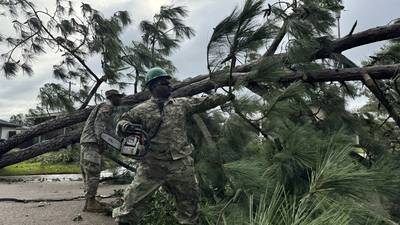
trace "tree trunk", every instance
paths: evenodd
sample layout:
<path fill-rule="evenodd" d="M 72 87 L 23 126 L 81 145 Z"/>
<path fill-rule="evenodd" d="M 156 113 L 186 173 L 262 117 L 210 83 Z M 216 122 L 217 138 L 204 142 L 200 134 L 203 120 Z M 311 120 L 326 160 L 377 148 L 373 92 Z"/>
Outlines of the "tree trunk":
<path fill-rule="evenodd" d="M 274 55 L 277 49 L 285 36 L 287 32 L 287 26 L 288 22 L 289 21 L 285 20 L 282 26 L 277 34 L 275 38 L 264 55 L 264 57 L 266 57 Z"/>
<path fill-rule="evenodd" d="M 94 107 L 90 107 L 64 116 L 47 121 L 32 127 L 28 130 L 22 133 L 15 135 L 6 141 L 0 144 L 0 155 L 5 153 L 23 143 L 37 136 L 42 135 L 48 132 L 52 131 L 66 127 L 85 121 Z"/>
<path fill-rule="evenodd" d="M 363 68 L 355 68 L 336 70 L 337 69 L 329 70 L 310 71 L 306 76 L 300 73 L 291 73 L 280 79 L 280 82 L 287 84 L 294 81 L 303 80 L 309 82 L 345 81 L 352 80 L 362 80 L 364 72 L 367 72 L 373 79 L 389 79 L 395 76 L 397 69 L 400 65 L 399 63 L 395 65 L 385 66 L 378 66 Z M 19 162 L 50 151 L 55 151 L 59 148 L 62 148 L 79 141 L 79 134 L 75 136 L 70 136 L 73 134 L 53 139 L 25 149 L 18 153 L 18 158 L 22 160 L 10 161 L 10 157 L 9 154 L 3 156 L 0 160 L 0 167 L 2 167 L 2 162 L 5 160 L 12 163 L 13 162 Z M 229 81 L 229 74 L 222 75 L 222 74 L 213 80 L 205 79 L 178 89 L 173 92 L 174 97 L 190 96 L 212 90 L 217 86 L 218 87 L 226 86 Z M 252 81 L 252 73 L 237 73 L 233 75 L 233 82 L 243 82 Z M 62 127 L 62 124 L 52 121 L 52 125 Z M 126 97 L 136 101 L 136 95 Z M 15 154 L 12 158 L 16 158 Z M 83 120 L 86 118 L 79 118 Z"/>
<path fill-rule="evenodd" d="M 213 139 L 212 140 L 212 136 L 204 121 L 198 114 L 194 114 L 192 117 L 194 121 L 200 130 L 203 136 L 206 141 L 207 145 L 211 146 L 212 148 L 216 148 L 216 145 Z"/>
<path fill-rule="evenodd" d="M 98 89 L 105 80 L 103 77 L 97 81 L 95 85 L 92 89 L 89 94 L 86 98 L 82 105 L 79 108 L 79 110 L 81 110 L 85 108 L 86 108 L 90 101 L 96 93 Z"/>
<path fill-rule="evenodd" d="M 321 48 L 316 54 L 317 58 L 329 58 L 330 53 L 340 53 L 346 50 L 364 45 L 375 42 L 392 39 L 400 37 L 400 24 L 391 24 L 393 25 L 382 26 L 370 29 L 338 39 L 328 46 Z"/>
<path fill-rule="evenodd" d="M 82 130 L 76 130 L 67 135 L 63 135 L 53 139 L 44 141 L 22 150 L 9 153 L 1 156 L 0 161 L 0 168 L 6 167 L 6 166 L 15 164 L 43 154 L 48 152 L 57 151 L 68 146 L 73 144 L 79 142 Z"/>

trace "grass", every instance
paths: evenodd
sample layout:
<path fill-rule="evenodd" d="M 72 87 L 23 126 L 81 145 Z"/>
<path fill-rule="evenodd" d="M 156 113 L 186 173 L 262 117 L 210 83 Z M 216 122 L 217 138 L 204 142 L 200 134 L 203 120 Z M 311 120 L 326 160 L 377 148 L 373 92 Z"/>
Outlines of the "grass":
<path fill-rule="evenodd" d="M 13 165 L 0 169 L 0 176 L 6 176 L 29 175 L 33 175 L 54 174 L 75 174 L 80 173 L 80 168 L 79 164 L 43 164 L 39 162 L 24 162 Z"/>

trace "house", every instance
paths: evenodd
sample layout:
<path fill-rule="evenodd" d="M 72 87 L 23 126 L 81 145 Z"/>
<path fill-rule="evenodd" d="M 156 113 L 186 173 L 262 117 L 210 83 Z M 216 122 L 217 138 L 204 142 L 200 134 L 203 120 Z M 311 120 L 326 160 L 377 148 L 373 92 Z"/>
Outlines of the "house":
<path fill-rule="evenodd" d="M 22 126 L 9 122 L 0 119 L 0 140 L 6 140 L 13 136 L 14 135 L 20 133 L 24 130 L 25 130 Z"/>

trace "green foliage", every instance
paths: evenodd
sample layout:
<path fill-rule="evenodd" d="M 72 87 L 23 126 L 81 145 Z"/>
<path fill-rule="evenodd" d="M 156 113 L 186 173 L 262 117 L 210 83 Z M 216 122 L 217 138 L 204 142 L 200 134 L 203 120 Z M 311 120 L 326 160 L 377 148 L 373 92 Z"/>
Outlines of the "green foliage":
<path fill-rule="evenodd" d="M 233 67 L 237 60 L 249 51 L 259 49 L 265 41 L 272 37 L 274 32 L 275 26 L 267 21 L 265 22 L 259 22 L 260 18 L 264 13 L 263 8 L 263 1 L 257 0 L 246 0 L 244 5 L 241 10 L 236 9 L 216 26 L 207 47 L 207 62 L 209 72 L 211 73 L 223 68 L 225 61 L 232 60 Z"/>
<path fill-rule="evenodd" d="M 69 147 L 68 148 L 61 151 L 45 153 L 46 154 L 41 155 L 30 160 L 30 162 L 39 162 L 44 165 L 63 164 L 74 164 L 78 165 L 79 164 L 80 154 L 80 146 L 78 145 L 73 145 Z"/>
<path fill-rule="evenodd" d="M 181 6 L 169 5 L 171 6 L 162 6 L 159 13 L 154 16 L 153 22 L 145 20 L 140 23 L 140 28 L 143 33 L 142 40 L 145 45 L 150 48 L 151 52 L 153 53 L 156 51 L 168 56 L 171 52 L 173 50 L 179 47 L 179 42 L 186 38 L 190 38 L 194 36 L 194 30 L 188 26 L 184 25 L 182 18 L 187 17 L 188 13 L 187 9 Z M 174 33 L 172 37 L 170 33 Z"/>
<path fill-rule="evenodd" d="M 60 163 L 49 165 L 45 165 L 39 162 L 24 162 L 17 164 L 0 169 L 0 176 L 11 176 L 32 175 L 55 174 L 79 174 L 80 172 L 80 166 L 77 164 L 60 164 Z"/>
<path fill-rule="evenodd" d="M 22 125 L 26 125 L 26 122 L 23 114 L 21 112 L 20 114 L 12 115 L 10 118 L 9 122 L 19 125 L 24 126 Z"/>
<path fill-rule="evenodd" d="M 128 77 L 135 80 L 135 92 L 137 94 L 140 82 L 143 86 L 144 75 L 146 74 L 147 70 L 155 66 L 159 66 L 166 70 L 169 74 L 173 74 L 176 70 L 176 68 L 168 58 L 174 49 L 179 48 L 181 42 L 194 36 L 195 32 L 191 27 L 185 25 L 183 19 L 188 16 L 188 11 L 185 7 L 171 5 L 167 6 L 161 6 L 159 13 L 155 14 L 152 21 L 145 20 L 140 23 L 140 29 L 142 33 L 142 41 L 132 41 L 132 45 L 125 47 L 122 59 L 126 64 L 132 67 L 133 71 L 128 73 Z"/>
<path fill-rule="evenodd" d="M 56 111 L 63 111 L 70 112 L 74 110 L 74 99 L 77 97 L 75 93 L 65 89 L 64 87 L 59 84 L 52 83 L 48 83 L 43 86 L 45 87 L 40 88 L 38 97 L 40 102 L 40 106 L 45 109 L 46 109 L 47 112 Z"/>
<path fill-rule="evenodd" d="M 193 121 L 189 121 L 190 138 L 195 146 L 194 156 L 201 190 L 202 224 L 303 225 L 392 224 L 391 219 L 399 221 L 400 172 L 398 164 L 400 147 L 399 130 L 391 122 L 379 117 L 385 114 L 376 110 L 377 104 L 374 100 L 357 115 L 346 110 L 346 98 L 361 94 L 356 86 L 348 85 L 348 91 L 337 84 L 305 84 L 300 82 L 287 85 L 275 82 L 290 70 L 306 76 L 309 71 L 333 66 L 315 59 L 315 52 L 322 47 L 329 49 L 332 43 L 331 29 L 335 21 L 334 13 L 343 9 L 340 0 L 303 0 L 284 2 L 280 1 L 266 6 L 262 0 L 246 0 L 243 8 L 235 10 L 216 26 L 207 48 L 208 70 L 212 72 L 224 68 L 230 68 L 231 75 L 237 62 L 257 60 L 253 57 L 272 40 L 276 40 L 276 26 L 283 24 L 281 30 L 289 40 L 282 48 L 290 56 L 269 58 L 260 62 L 253 78 L 261 80 L 259 96 L 246 95 L 235 99 L 232 104 L 210 114 L 205 113 L 200 115 L 206 125 L 214 143 L 207 142 Z M 82 85 L 82 90 L 70 96 L 77 99 L 90 93 L 89 83 L 93 75 L 79 63 L 79 58 L 85 59 L 93 54 L 101 54 L 103 72 L 108 83 L 124 85 L 122 70 L 133 69 L 126 76 L 135 79 L 137 88 L 148 68 L 158 65 L 168 69 L 171 74 L 176 69 L 168 58 L 184 39 L 192 38 L 194 31 L 182 21 L 187 15 L 187 10 L 179 6 L 163 6 L 151 21 L 141 21 L 142 40 L 132 42 L 131 46 L 123 46 L 117 36 L 130 21 L 126 12 L 119 12 L 106 19 L 88 4 L 81 4 L 81 13 L 88 25 L 75 21 L 73 8 L 59 4 L 57 21 L 50 21 L 44 26 L 58 33 L 52 45 L 64 46 L 71 50 L 66 52 L 62 62 L 54 67 L 54 75 L 63 81 L 78 80 Z M 141 224 L 177 224 L 172 216 L 174 209 L 173 198 L 162 191 L 157 191 L 148 206 L 150 210 Z M 12 46 L 30 47 L 35 54 L 43 53 L 43 25 L 32 13 L 26 21 L 37 33 L 32 45 L 20 43 L 29 32 L 21 32 L 21 37 L 9 37 L 4 39 Z M 48 96 L 67 95 L 66 88 L 48 84 L 41 92 L 43 100 L 51 111 L 70 103 L 65 98 L 59 103 Z M 397 63 L 398 39 L 371 59 L 370 64 Z M 391 102 L 399 108 L 398 76 L 391 81 L 378 84 Z M 20 69 L 17 59 L 10 58 L 7 65 L 10 77 Z M 83 46 L 70 40 L 73 35 L 88 38 Z M 69 156 L 51 155 L 55 162 L 68 160 Z M 19 30 L 24 21 L 16 21 L 15 25 Z M 44 108 L 38 108 L 31 113 L 42 113 Z M 10 6 L 11 14 L 19 13 Z M 24 70 L 29 75 L 29 63 Z M 357 136 L 360 143 L 354 142 Z"/>
<path fill-rule="evenodd" d="M 117 84 L 125 75 L 119 72 L 122 65 L 120 54 L 123 46 L 119 36 L 123 30 L 130 22 L 130 17 L 126 11 L 115 12 L 110 18 L 106 18 L 98 11 L 87 4 L 82 4 L 80 12 L 75 11 L 73 2 L 64 0 L 57 0 L 54 12 L 39 9 L 30 1 L 6 1 L 0 7 L 9 11 L 4 16 L 10 15 L 14 17 L 13 24 L 15 32 L 7 35 L 6 39 L 10 48 L 1 56 L 2 72 L 7 77 L 15 77 L 21 70 L 24 74 L 33 75 L 32 62 L 38 55 L 45 53 L 45 49 L 54 49 L 63 53 L 61 63 L 54 65 L 54 76 L 67 84 L 79 83 L 81 87 L 79 101 L 75 99 L 62 99 L 58 94 L 50 101 L 41 93 L 42 104 L 46 104 L 45 108 L 59 110 L 57 101 L 62 102 L 67 100 L 64 107 L 68 111 L 73 110 L 74 103 L 85 102 L 84 107 L 95 94 L 99 85 L 106 81 L 112 84 Z M 86 63 L 86 59 L 98 53 L 101 57 L 102 75 L 97 75 Z M 88 90 L 93 80 L 98 84 L 90 95 Z"/>
<path fill-rule="evenodd" d="M 146 206 L 149 207 L 149 212 L 145 215 L 143 219 L 140 223 L 142 225 L 152 224 L 153 225 L 163 225 L 168 224 L 173 225 L 177 225 L 179 224 L 174 217 L 173 214 L 175 210 L 175 205 L 171 196 L 167 194 L 163 191 L 156 191 L 149 201 L 151 202 L 151 204 Z"/>

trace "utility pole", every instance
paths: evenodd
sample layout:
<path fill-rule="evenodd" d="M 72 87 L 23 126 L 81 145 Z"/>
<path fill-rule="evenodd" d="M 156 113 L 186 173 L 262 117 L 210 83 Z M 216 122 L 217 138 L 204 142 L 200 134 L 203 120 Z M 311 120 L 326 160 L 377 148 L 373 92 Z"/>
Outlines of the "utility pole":
<path fill-rule="evenodd" d="M 341 14 L 341 10 L 338 10 L 336 13 L 337 26 L 338 32 L 338 38 L 341 38 L 340 22 Z"/>
<path fill-rule="evenodd" d="M 71 86 L 72 84 L 75 85 L 75 83 L 72 83 L 70 80 L 69 82 L 69 93 L 68 91 L 69 95 L 69 99 L 71 102 Z"/>

